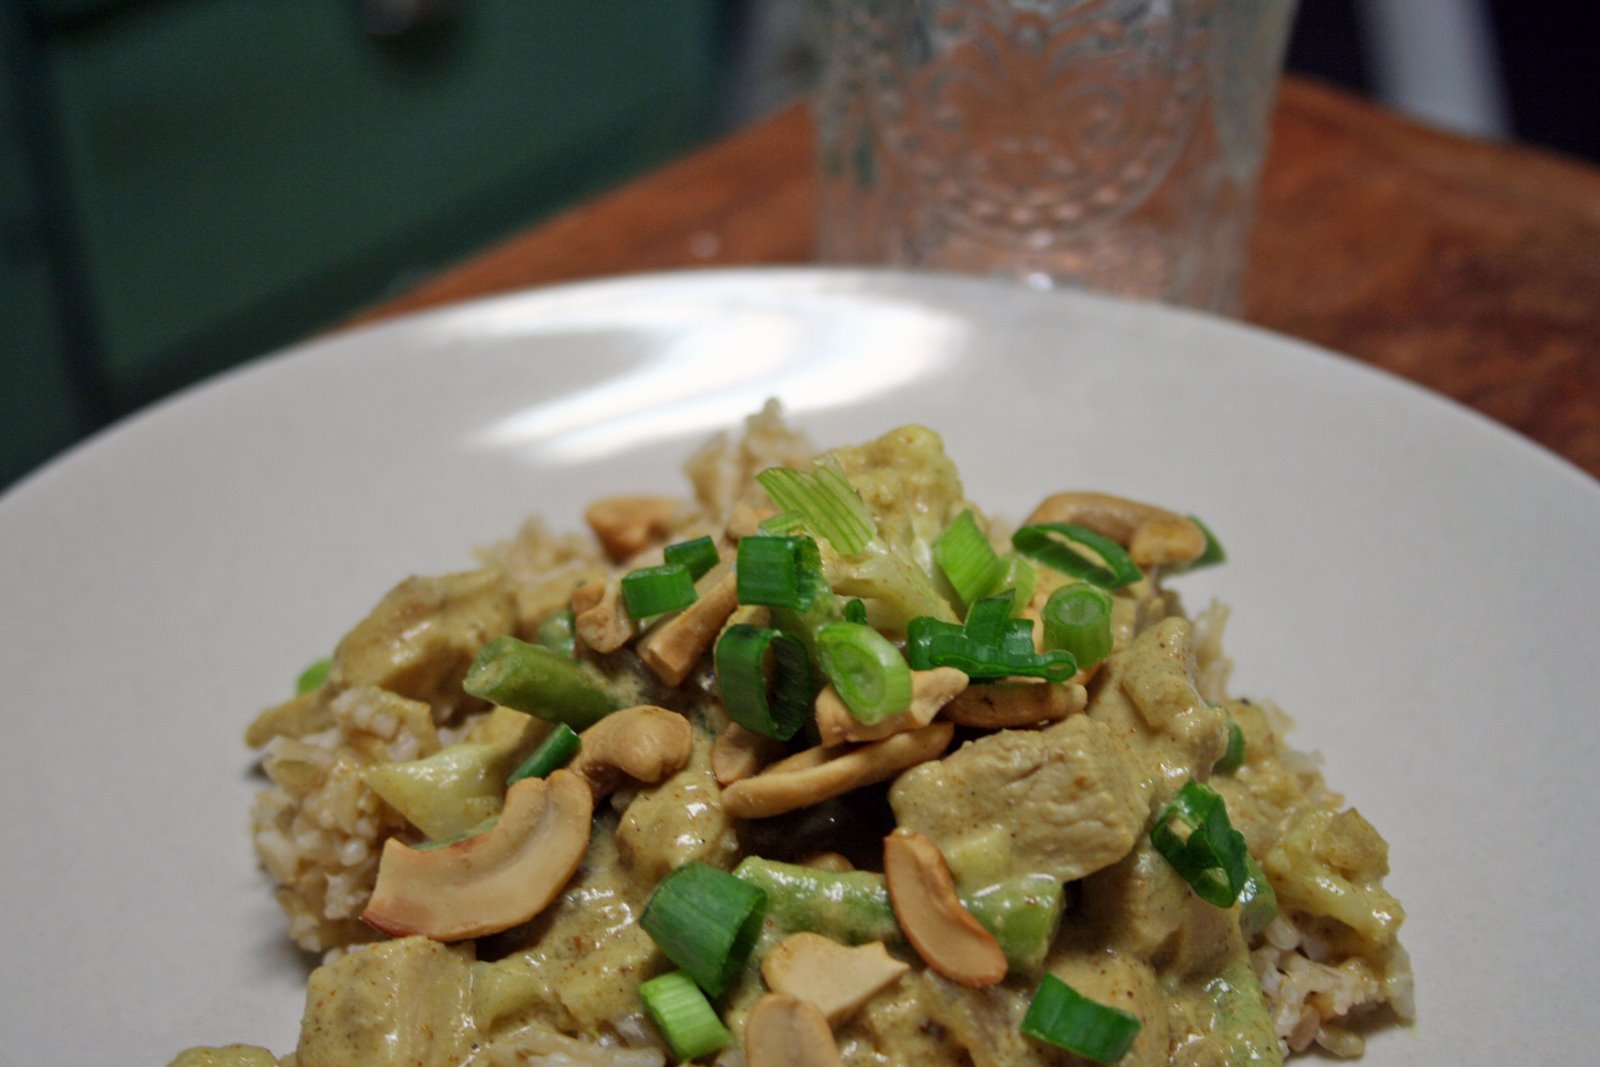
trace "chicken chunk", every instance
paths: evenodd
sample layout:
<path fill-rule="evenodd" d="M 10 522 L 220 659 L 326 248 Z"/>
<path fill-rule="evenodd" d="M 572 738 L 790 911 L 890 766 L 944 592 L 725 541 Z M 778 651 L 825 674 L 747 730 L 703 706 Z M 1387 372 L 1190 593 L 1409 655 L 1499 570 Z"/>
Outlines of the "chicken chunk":
<path fill-rule="evenodd" d="M 412 577 L 400 583 L 337 645 L 331 677 L 338 686 L 370 685 L 441 708 L 449 709 L 460 696 L 460 684 L 478 650 L 491 638 L 510 632 L 514 623 L 514 597 L 498 570 L 487 569 L 432 578 Z"/>
<path fill-rule="evenodd" d="M 171 1062 L 170 1067 L 278 1067 L 278 1060 L 266 1049 L 254 1046 L 233 1044 L 219 1047 L 197 1047 L 186 1050 Z"/>
<path fill-rule="evenodd" d="M 1196 690 L 1192 626 L 1187 620 L 1171 616 L 1144 631 L 1126 648 L 1111 655 L 1087 708 L 1088 717 L 1109 727 L 1110 734 L 1130 756 L 1148 804 L 1162 803 L 1190 777 L 1204 781 L 1228 745 L 1228 713 L 1207 703 Z"/>
<path fill-rule="evenodd" d="M 860 1014 L 838 1030 L 839 1045 L 847 1064 L 870 1063 L 906 1067 L 933 1064 L 961 1063 L 979 1067 L 1070 1067 L 1087 1063 L 1067 1052 L 1021 1034 L 1020 1025 L 1028 1006 L 1029 992 L 1013 982 L 978 990 L 945 979 L 931 971 L 913 971 L 884 993 L 870 1001 Z"/>
<path fill-rule="evenodd" d="M 1148 959 L 1180 929 L 1188 913 L 1193 892 L 1146 836 L 1121 861 L 1090 876 L 1082 884 L 1079 907 L 1100 944 Z"/>
<path fill-rule="evenodd" d="M 1011 827 L 1009 869 L 1016 874 L 1044 873 L 1068 882 L 1115 863 L 1133 847 L 1148 813 L 1129 763 L 1107 727 L 1079 715 L 1042 731 L 1002 731 L 971 742 L 945 758 L 909 770 L 895 783 L 889 798 L 900 826 L 926 834 L 946 853 L 959 848 L 964 839 L 1003 824 Z"/>
<path fill-rule="evenodd" d="M 1066 950 L 1056 952 L 1050 963 L 1050 971 L 1083 996 L 1097 1003 L 1127 1012 L 1140 1020 L 1141 1029 L 1125 1056 L 1117 1062 L 1122 1067 L 1166 1067 L 1169 1063 L 1169 1035 L 1167 999 L 1154 969 L 1140 959 L 1115 952 Z"/>
<path fill-rule="evenodd" d="M 683 864 L 697 860 L 720 866 L 732 865 L 737 845 L 730 821 L 720 801 L 720 791 L 705 756 L 658 787 L 641 791 L 626 809 L 615 836 L 623 862 L 652 885 Z"/>
<path fill-rule="evenodd" d="M 408 937 L 352 951 L 332 964 L 316 969 L 309 980 L 305 1014 L 295 1061 L 298 1067 L 342 1067 L 356 1063 L 375 1067 L 452 1067 L 466 1059 L 475 1036 L 471 1013 L 471 949 L 447 946 L 421 937 Z"/>

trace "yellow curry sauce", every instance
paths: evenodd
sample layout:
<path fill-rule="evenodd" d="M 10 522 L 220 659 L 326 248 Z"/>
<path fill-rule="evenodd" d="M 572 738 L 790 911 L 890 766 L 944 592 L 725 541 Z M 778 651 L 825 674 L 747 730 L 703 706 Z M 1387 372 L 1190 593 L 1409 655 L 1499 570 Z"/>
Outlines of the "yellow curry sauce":
<path fill-rule="evenodd" d="M 808 981 L 832 1044 L 792 1062 L 861 1065 L 1038 1065 L 1088 1062 L 1020 1028 L 1043 975 L 1056 975 L 1083 997 L 1136 1016 L 1139 1030 L 1119 1062 L 1130 1065 L 1270 1064 L 1314 1044 L 1340 1055 L 1359 1054 L 1363 1025 L 1410 1013 L 1410 968 L 1396 938 L 1402 908 L 1382 887 L 1388 847 L 1369 823 L 1325 788 L 1314 764 L 1282 741 L 1287 719 L 1272 706 L 1226 697 L 1219 607 L 1191 620 L 1163 582 L 1182 564 L 1142 562 L 1139 580 L 1112 591 L 1112 654 L 1068 681 L 951 679 L 951 668 L 915 672 L 921 703 L 874 729 L 846 718 L 784 744 L 742 734 L 721 704 L 711 648 L 727 625 L 771 622 L 767 609 L 731 603 L 638 624 L 616 602 L 618 576 L 662 561 L 662 545 L 705 534 L 717 540 L 724 566 L 700 579 L 701 603 L 734 588 L 727 562 L 773 506 L 751 475 L 772 462 L 801 467 L 809 450 L 765 411 L 740 444 L 719 443 L 692 461 L 699 499 L 623 502 L 590 515 L 605 547 L 528 528 L 474 572 L 404 581 L 339 643 L 326 682 L 260 715 L 247 734 L 273 783 L 253 812 L 256 842 L 298 944 L 327 958 L 311 977 L 298 1047 L 284 1058 L 242 1046 L 188 1050 L 174 1065 L 338 1065 L 660 1064 L 674 1061 L 640 1004 L 639 984 L 674 968 L 639 920 L 661 880 L 693 860 L 752 878 L 835 877 L 867 887 L 851 915 L 770 905 L 761 935 L 733 986 L 713 1003 L 732 1041 L 698 1062 L 758 1067 L 772 1058 L 745 1032 L 755 1006 Z M 538 914 L 468 940 L 382 936 L 373 891 L 388 851 L 429 841 L 482 841 L 508 813 L 506 777 L 553 730 L 549 721 L 469 696 L 462 682 L 483 646 L 506 633 L 535 642 L 572 609 L 576 662 L 602 680 L 616 704 L 689 724 L 682 753 L 633 779 L 586 733 L 595 758 L 582 755 L 537 790 L 582 796 L 588 831 Z M 830 458 L 873 515 L 874 548 L 851 555 L 822 546 L 821 569 L 834 594 L 861 598 L 873 626 L 898 643 L 931 589 L 948 620 L 962 613 L 933 560 L 931 545 L 970 505 L 936 434 L 911 426 Z M 952 882 L 954 917 L 987 938 L 1021 892 L 1060 910 L 1030 956 L 1007 939 L 999 974 L 976 981 L 919 939 L 906 881 L 883 885 L 885 834 L 925 840 Z M 1193 780 L 1214 789 L 1277 900 L 1276 913 L 1207 904 L 1152 842 L 1151 826 L 1182 784 Z M 1139 542 L 1138 505 L 1080 493 L 1075 514 L 1147 561 L 1167 548 Z M 1021 617 L 1035 620 L 1053 592 L 1080 579 L 1041 565 Z M 860 942 L 882 943 L 858 996 L 847 991 Z M 806 973 L 801 948 L 843 961 L 836 981 Z M 1235 732 L 1244 740 L 1242 763 L 1219 772 Z M 973 514 L 1002 552 L 1000 529 Z"/>

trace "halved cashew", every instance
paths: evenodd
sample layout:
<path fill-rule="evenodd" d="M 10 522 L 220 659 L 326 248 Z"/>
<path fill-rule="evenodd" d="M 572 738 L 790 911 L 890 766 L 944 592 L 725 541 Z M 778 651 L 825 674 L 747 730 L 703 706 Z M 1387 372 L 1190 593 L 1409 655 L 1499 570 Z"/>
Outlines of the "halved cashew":
<path fill-rule="evenodd" d="M 895 982 L 909 970 L 909 965 L 890 956 L 881 941 L 849 947 L 815 933 L 803 932 L 789 936 L 768 951 L 761 964 L 762 976 L 771 990 L 809 1002 L 821 1010 L 830 1025 L 836 1026 L 850 1017 L 875 995 Z"/>
<path fill-rule="evenodd" d="M 942 718 L 958 725 L 988 729 L 1004 729 L 1060 720 L 1083 710 L 1087 703 L 1087 692 L 1083 685 L 1072 682 L 1054 684 L 1031 680 L 1016 680 L 969 687 L 944 706 L 941 713 Z"/>
<path fill-rule="evenodd" d="M 928 725 L 941 708 L 967 687 L 969 677 L 956 668 L 941 667 L 930 670 L 912 672 L 912 698 L 908 710 L 869 726 L 855 718 L 831 685 L 823 687 L 815 702 L 815 718 L 822 746 L 832 747 L 848 742 L 874 741 Z"/>
<path fill-rule="evenodd" d="M 613 792 L 625 778 L 651 785 L 664 781 L 687 765 L 692 753 L 692 728 L 684 715 L 652 705 L 640 705 L 611 713 L 581 733 L 579 752 L 567 768 L 588 782 L 596 801 Z"/>
<path fill-rule="evenodd" d="M 770 767 L 764 773 L 732 783 L 723 793 L 724 810 L 739 818 L 764 818 L 809 806 L 869 784 L 887 780 L 910 767 L 938 757 L 948 745 L 954 732 L 953 724 L 940 722 L 850 750 L 809 749 Z"/>
<path fill-rule="evenodd" d="M 722 627 L 737 606 L 736 578 L 731 563 L 724 563 L 715 571 L 706 576 L 710 581 L 701 584 L 707 590 L 692 604 L 654 628 L 637 644 L 636 651 L 647 666 L 668 686 L 677 686 L 683 682 L 719 633 Z"/>
<path fill-rule="evenodd" d="M 796 997 L 780 993 L 770 993 L 758 1000 L 747 1018 L 744 1039 L 746 1067 L 842 1067 L 842 1061 L 826 1018 L 817 1007 Z"/>
<path fill-rule="evenodd" d="M 778 774 L 786 774 L 812 770 L 821 767 L 831 759 L 838 757 L 841 753 L 828 751 L 825 747 L 815 746 L 789 756 L 768 766 L 763 773 Z"/>
<path fill-rule="evenodd" d="M 834 851 L 825 851 L 812 854 L 803 860 L 801 866 L 838 873 L 853 871 L 854 866 L 849 859 L 842 854 Z"/>
<path fill-rule="evenodd" d="M 1053 495 L 1042 502 L 1026 520 L 1027 525 L 1055 522 L 1082 525 L 1115 541 L 1128 549 L 1130 560 L 1141 566 L 1191 562 L 1205 552 L 1206 536 L 1198 525 L 1186 517 L 1156 506 L 1107 494 L 1088 492 L 1066 492 Z"/>
<path fill-rule="evenodd" d="M 637 624 L 626 611 L 622 601 L 619 581 L 594 580 L 580 585 L 572 594 L 571 604 L 574 615 L 574 629 L 587 646 L 601 653 L 614 652 L 636 636 Z"/>
<path fill-rule="evenodd" d="M 718 783 L 725 787 L 756 774 L 778 757 L 784 750 L 782 743 L 750 730 L 736 723 L 729 723 L 717 737 L 712 748 L 712 771 Z"/>
<path fill-rule="evenodd" d="M 602 499 L 591 505 L 585 513 L 585 519 L 612 560 L 619 562 L 635 555 L 654 541 L 665 538 L 674 528 L 682 503 L 674 498 L 643 496 L 628 496 Z"/>
<path fill-rule="evenodd" d="M 900 828 L 885 838 L 884 871 L 891 904 L 896 917 L 908 940 L 928 966 L 945 977 L 969 987 L 984 988 L 1004 980 L 1008 962 L 996 939 L 965 909 L 957 895 L 949 867 L 935 844 L 927 836 Z"/>
<path fill-rule="evenodd" d="M 398 937 L 419 934 L 440 941 L 455 941 L 495 933 L 527 921 L 550 904 L 580 864 L 588 844 L 593 803 L 589 785 L 570 771 L 556 770 L 548 779 L 528 778 L 515 783 L 508 792 L 499 820 L 491 830 L 434 851 L 412 849 L 392 837 L 385 843 L 375 888 L 361 919 L 385 934 Z"/>

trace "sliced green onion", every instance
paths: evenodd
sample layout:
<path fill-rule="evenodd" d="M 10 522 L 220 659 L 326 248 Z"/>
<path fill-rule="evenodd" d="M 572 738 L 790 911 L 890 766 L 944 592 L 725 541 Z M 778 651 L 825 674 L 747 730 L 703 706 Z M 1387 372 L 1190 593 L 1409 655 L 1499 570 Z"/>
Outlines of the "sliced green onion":
<path fill-rule="evenodd" d="M 902 655 L 889 640 L 868 625 L 850 622 L 836 622 L 823 627 L 817 635 L 819 665 L 852 715 L 862 723 L 873 724 L 909 709 L 912 693 L 911 672 Z"/>
<path fill-rule="evenodd" d="M 576 657 L 576 641 L 573 610 L 569 606 L 552 614 L 541 623 L 535 634 L 535 641 L 538 645 L 566 658 L 571 659 Z"/>
<path fill-rule="evenodd" d="M 666 955 L 712 997 L 722 995 L 742 968 L 761 930 L 767 895 L 760 889 L 724 871 L 693 860 L 669 874 L 655 889 L 638 922 Z"/>
<path fill-rule="evenodd" d="M 1070 651 L 1080 665 L 1086 667 L 1103 660 L 1112 650 L 1112 597 L 1089 583 L 1073 583 L 1056 589 L 1047 600 L 1041 613 L 1046 647 Z"/>
<path fill-rule="evenodd" d="M 1002 578 L 995 592 L 1010 591 L 1014 597 L 1013 612 L 1019 612 L 1029 605 L 1033 597 L 1037 582 L 1037 570 L 1019 554 L 1012 552 L 1001 557 L 1003 568 Z"/>
<path fill-rule="evenodd" d="M 605 679 L 588 664 L 568 659 L 544 648 L 526 643 L 506 634 L 487 643 L 477 655 L 462 684 L 467 693 L 553 722 L 563 722 L 580 731 L 623 705 L 609 692 Z"/>
<path fill-rule="evenodd" d="M 677 1061 L 688 1062 L 723 1048 L 732 1042 L 732 1035 L 722 1024 L 709 1001 L 691 977 L 683 971 L 673 971 L 642 983 L 638 991 L 643 1004 Z"/>
<path fill-rule="evenodd" d="M 933 666 L 953 666 L 975 679 L 995 679 L 1015 676 L 1040 678 L 1052 682 L 1064 682 L 1077 673 L 1078 667 L 1070 653 L 1054 650 L 1040 654 L 1032 651 L 1031 642 L 1027 653 L 1009 652 L 989 646 L 979 646 L 964 635 L 936 635 L 931 642 L 929 659 Z"/>
<path fill-rule="evenodd" d="M 544 778 L 567 763 L 577 752 L 580 746 L 579 735 L 564 723 L 558 723 L 555 728 L 511 774 L 505 783 L 508 787 L 525 778 Z"/>
<path fill-rule="evenodd" d="M 908 663 L 913 670 L 928 670 L 933 668 L 931 657 L 932 638 L 936 635 L 946 633 L 962 633 L 960 625 L 924 615 L 913 618 L 908 624 L 907 629 L 906 656 Z"/>
<path fill-rule="evenodd" d="M 825 584 L 821 572 L 820 555 L 815 542 L 807 536 L 758 536 L 745 537 L 739 542 L 736 566 L 737 599 L 740 604 L 785 608 L 803 611 L 809 608 Z"/>
<path fill-rule="evenodd" d="M 925 670 L 941 666 L 955 667 L 977 680 L 1019 676 L 1038 677 L 1053 682 L 1065 681 L 1077 673 L 1078 666 L 1071 653 L 1059 650 L 1036 653 L 1033 646 L 1031 621 L 1024 619 L 1005 619 L 996 624 L 991 608 L 985 607 L 979 613 L 978 626 L 982 635 L 996 638 L 992 641 L 977 641 L 970 632 L 957 625 L 927 616 L 917 616 L 908 625 L 906 657 L 913 670 Z M 995 598 L 1003 605 L 1009 603 L 1009 597 Z"/>
<path fill-rule="evenodd" d="M 1013 535 L 1012 544 L 1019 552 L 1058 571 L 1108 589 L 1120 588 L 1139 580 L 1143 575 L 1120 545 L 1086 527 L 1063 523 L 1046 523 L 1022 527 Z M 1078 551 L 1077 544 L 1087 548 L 1098 558 L 1098 562 Z"/>
<path fill-rule="evenodd" d="M 1006 568 L 978 526 L 973 512 L 969 508 L 940 533 L 933 543 L 934 559 L 964 604 L 969 603 L 994 591 L 1003 579 Z"/>
<path fill-rule="evenodd" d="M 1212 767 L 1213 774 L 1233 774 L 1242 766 L 1246 753 L 1246 744 L 1243 730 L 1230 715 L 1228 722 L 1229 737 L 1225 752 Z"/>
<path fill-rule="evenodd" d="M 1219 907 L 1231 907 L 1238 898 L 1248 878 L 1248 852 L 1242 835 L 1231 827 L 1222 798 L 1207 786 L 1190 779 L 1160 813 L 1150 833 L 1153 845 L 1204 901 Z"/>
<path fill-rule="evenodd" d="M 760 522 L 757 527 L 760 534 L 774 536 L 798 535 L 806 533 L 805 517 L 796 511 L 783 511 Z"/>
<path fill-rule="evenodd" d="M 1200 528 L 1205 537 L 1205 549 L 1201 556 L 1184 566 L 1182 570 L 1186 571 L 1227 562 L 1227 554 L 1223 546 L 1208 526 L 1196 516 L 1191 515 L 1187 517 Z"/>
<path fill-rule="evenodd" d="M 637 621 L 684 608 L 694 603 L 697 597 L 693 576 L 684 564 L 669 563 L 663 565 L 633 570 L 621 579 L 621 591 L 629 615 Z"/>
<path fill-rule="evenodd" d="M 1254 858 L 1246 853 L 1247 876 L 1238 898 L 1240 909 L 1240 927 L 1246 939 L 1252 938 L 1272 922 L 1278 912 L 1277 898 L 1263 870 Z"/>
<path fill-rule="evenodd" d="M 1012 617 L 1013 599 L 1007 595 L 982 598 L 970 605 L 964 624 L 964 633 L 971 639 L 982 645 L 999 645 L 1004 635 L 1007 623 Z"/>
<path fill-rule="evenodd" d="M 753 732 L 786 741 L 797 732 L 810 713 L 812 696 L 810 672 L 805 648 L 798 639 L 778 631 L 740 623 L 729 627 L 718 641 L 714 651 L 714 665 L 719 691 L 730 718 Z"/>
<path fill-rule="evenodd" d="M 307 666 L 298 677 L 296 684 L 296 695 L 303 695 L 319 688 L 327 679 L 331 670 L 332 662 L 331 658 L 323 658 Z"/>
<path fill-rule="evenodd" d="M 1001 652 L 1003 656 L 1022 659 L 1035 656 L 1033 621 L 1025 618 L 1007 619 L 1002 631 Z"/>
<path fill-rule="evenodd" d="M 868 618 L 864 602 L 858 598 L 853 598 L 844 604 L 844 620 L 851 623 L 867 624 Z"/>
<path fill-rule="evenodd" d="M 1098 1003 L 1083 996 L 1053 974 L 1045 974 L 1020 1027 L 1022 1033 L 1102 1064 L 1115 1063 L 1125 1055 L 1143 1026 L 1139 1018 L 1125 1011 Z"/>
<path fill-rule="evenodd" d="M 755 477 L 779 508 L 800 513 L 809 531 L 829 542 L 840 554 L 853 555 L 862 551 L 877 534 L 877 526 L 869 508 L 842 472 L 830 466 L 820 465 L 809 473 L 777 466 L 761 472 Z"/>
<path fill-rule="evenodd" d="M 720 558 L 713 539 L 708 535 L 694 539 L 669 545 L 664 548 L 664 559 L 667 564 L 680 564 L 688 569 L 692 579 L 697 580 L 718 563 Z"/>

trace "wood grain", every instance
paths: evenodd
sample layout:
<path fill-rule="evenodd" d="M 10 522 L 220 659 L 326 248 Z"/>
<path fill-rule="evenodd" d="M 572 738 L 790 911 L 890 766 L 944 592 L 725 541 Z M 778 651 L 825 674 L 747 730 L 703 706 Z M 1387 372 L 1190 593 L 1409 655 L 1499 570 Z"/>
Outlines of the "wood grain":
<path fill-rule="evenodd" d="M 1600 171 L 1522 147 L 1477 142 L 1434 131 L 1328 90 L 1290 81 L 1281 94 L 1263 185 L 1245 297 L 1245 316 L 1254 322 L 1352 355 L 1446 394 L 1520 431 L 1600 477 Z"/>
<path fill-rule="evenodd" d="M 1263 181 L 1244 302 L 1246 319 L 1387 369 L 1476 408 L 1600 477 L 1600 171 L 1527 148 L 1479 142 L 1435 131 L 1331 89 L 1288 78 L 1280 94 Z M 611 193 L 508 239 L 357 318 L 363 321 L 521 287 L 624 273 L 694 267 L 808 262 L 812 256 L 815 193 L 811 164 L 812 138 L 807 114 L 798 105 Z"/>

